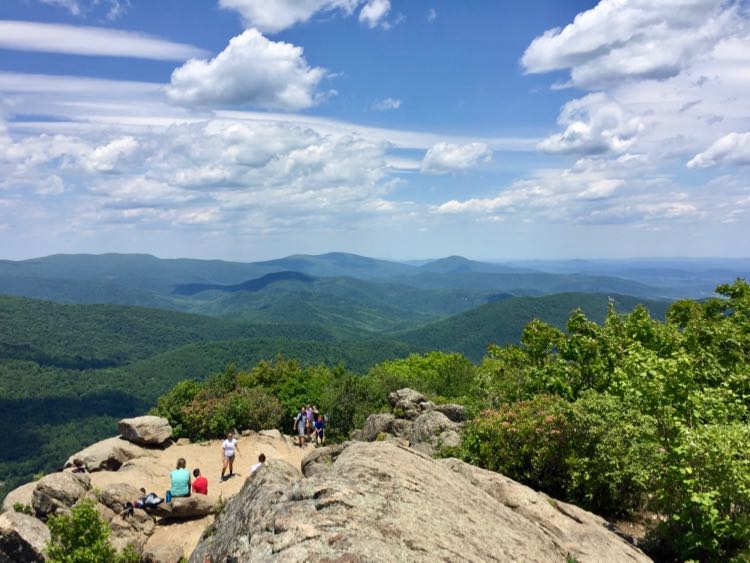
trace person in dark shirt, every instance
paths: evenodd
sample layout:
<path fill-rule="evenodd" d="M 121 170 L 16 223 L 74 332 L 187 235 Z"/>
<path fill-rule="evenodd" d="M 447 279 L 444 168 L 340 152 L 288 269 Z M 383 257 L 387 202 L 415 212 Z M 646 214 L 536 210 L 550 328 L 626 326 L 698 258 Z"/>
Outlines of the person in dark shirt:
<path fill-rule="evenodd" d="M 316 445 L 321 444 L 319 445 L 324 445 L 324 436 L 325 428 L 326 424 L 322 415 L 318 415 L 318 416 L 314 423 L 314 427 L 315 441 Z"/>

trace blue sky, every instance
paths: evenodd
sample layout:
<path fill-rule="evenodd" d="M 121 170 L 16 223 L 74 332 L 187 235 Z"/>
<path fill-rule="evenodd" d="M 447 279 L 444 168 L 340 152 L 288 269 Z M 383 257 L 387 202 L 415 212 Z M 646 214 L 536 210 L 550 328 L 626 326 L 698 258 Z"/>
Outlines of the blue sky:
<path fill-rule="evenodd" d="M 750 16 L 745 1 L 697 0 L 652 1 L 641 0 L 485 2 L 370 0 L 3 0 L 0 17 L 0 257 L 18 259 L 60 252 L 146 252 L 161 256 L 257 260 L 295 253 L 345 251 L 400 260 L 460 254 L 478 259 L 663 256 L 748 256 L 745 240 L 750 229 Z"/>

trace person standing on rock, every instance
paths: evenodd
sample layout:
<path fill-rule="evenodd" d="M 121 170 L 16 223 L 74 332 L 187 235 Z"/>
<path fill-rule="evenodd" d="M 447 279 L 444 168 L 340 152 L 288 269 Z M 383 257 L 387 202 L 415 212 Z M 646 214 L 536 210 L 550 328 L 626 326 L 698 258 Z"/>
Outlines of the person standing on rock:
<path fill-rule="evenodd" d="M 302 406 L 299 412 L 294 419 L 293 424 L 293 431 L 296 430 L 298 435 L 299 445 L 301 448 L 305 446 L 304 442 L 305 438 L 307 421 L 306 409 L 305 406 Z"/>
<path fill-rule="evenodd" d="M 227 435 L 227 439 L 224 440 L 222 444 L 222 459 L 223 465 L 220 479 L 224 482 L 224 475 L 226 470 L 229 469 L 229 477 L 233 477 L 233 464 L 236 453 L 239 453 L 239 449 L 237 441 L 234 437 L 233 432 L 230 431 Z"/>
<path fill-rule="evenodd" d="M 318 414 L 316 421 L 314 422 L 315 442 L 316 445 L 324 445 L 325 433 L 325 428 L 326 424 L 324 420 L 323 415 Z"/>

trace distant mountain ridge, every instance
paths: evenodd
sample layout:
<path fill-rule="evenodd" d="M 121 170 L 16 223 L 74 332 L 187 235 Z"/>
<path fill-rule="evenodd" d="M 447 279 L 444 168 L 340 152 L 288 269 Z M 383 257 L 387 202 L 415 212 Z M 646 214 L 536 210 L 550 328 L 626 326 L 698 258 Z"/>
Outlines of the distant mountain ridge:
<path fill-rule="evenodd" d="M 239 284 L 230 285 L 212 284 L 178 284 L 175 288 L 172 293 L 176 295 L 184 295 L 188 296 L 205 291 L 214 291 L 235 292 L 240 291 L 257 292 L 271 284 L 281 281 L 298 281 L 304 283 L 309 283 L 314 281 L 314 277 L 295 271 L 282 271 L 264 275 L 259 278 L 248 280 Z"/>

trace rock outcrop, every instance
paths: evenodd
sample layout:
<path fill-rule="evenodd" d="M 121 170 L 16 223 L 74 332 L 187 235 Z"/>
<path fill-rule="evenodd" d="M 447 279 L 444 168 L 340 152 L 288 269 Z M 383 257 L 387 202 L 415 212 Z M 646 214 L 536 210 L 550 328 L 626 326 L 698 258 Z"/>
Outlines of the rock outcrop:
<path fill-rule="evenodd" d="M 29 482 L 15 489 L 8 493 L 2 503 L 2 507 L 0 508 L 0 512 L 5 512 L 14 511 L 14 507 L 16 504 L 31 507 L 32 503 L 33 492 L 36 487 L 36 482 Z"/>
<path fill-rule="evenodd" d="M 59 513 L 67 513 L 72 506 L 80 499 L 84 497 L 90 488 L 91 481 L 89 475 L 82 473 L 60 472 L 45 476 L 37 482 L 32 495 L 32 507 L 38 517 L 44 520 L 51 515 Z"/>
<path fill-rule="evenodd" d="M 45 545 L 50 539 L 50 533 L 47 527 L 39 520 L 31 516 L 10 511 L 0 515 L 0 562 L 41 562 L 45 560 L 43 552 Z"/>
<path fill-rule="evenodd" d="M 208 555 L 214 562 L 233 557 L 237 561 L 426 561 L 445 560 L 480 561 L 564 561 L 568 555 L 580 561 L 649 561 L 644 554 L 608 530 L 604 521 L 584 511 L 536 493 L 496 474 L 468 466 L 457 460 L 436 461 L 412 449 L 387 442 L 352 442 L 337 449 L 320 449 L 302 464 L 308 477 L 303 477 L 297 469 L 281 461 L 270 461 L 246 482 L 239 494 L 229 502 L 189 559 L 194 563 L 203 563 Z"/>
<path fill-rule="evenodd" d="M 352 439 L 364 441 L 386 440 L 395 441 L 405 440 L 410 446 L 430 456 L 443 448 L 459 446 L 461 437 L 461 429 L 465 419 L 465 410 L 462 405 L 452 404 L 437 405 L 433 402 L 427 400 L 423 394 L 409 388 L 405 388 L 389 393 L 388 398 L 393 413 L 380 413 L 370 415 L 366 420 L 363 428 L 352 433 Z"/>
<path fill-rule="evenodd" d="M 137 444 L 158 446 L 163 444 L 172 437 L 172 429 L 168 422 L 165 418 L 154 416 L 143 416 L 132 418 L 119 420 L 118 430 L 123 439 Z"/>
<path fill-rule="evenodd" d="M 153 508 L 149 508 L 148 512 L 154 516 L 166 519 L 182 519 L 200 517 L 206 516 L 211 513 L 213 509 L 212 505 L 206 496 L 195 494 L 189 497 L 183 497 L 173 498 L 170 503 L 164 502 Z"/>
<path fill-rule="evenodd" d="M 119 469 L 126 461 L 148 455 L 148 451 L 141 447 L 131 442 L 119 437 L 114 437 L 96 443 L 69 457 L 65 464 L 65 468 L 72 467 L 74 459 L 80 459 L 84 464 L 88 471 L 98 471 L 102 470 L 115 471 Z"/>

